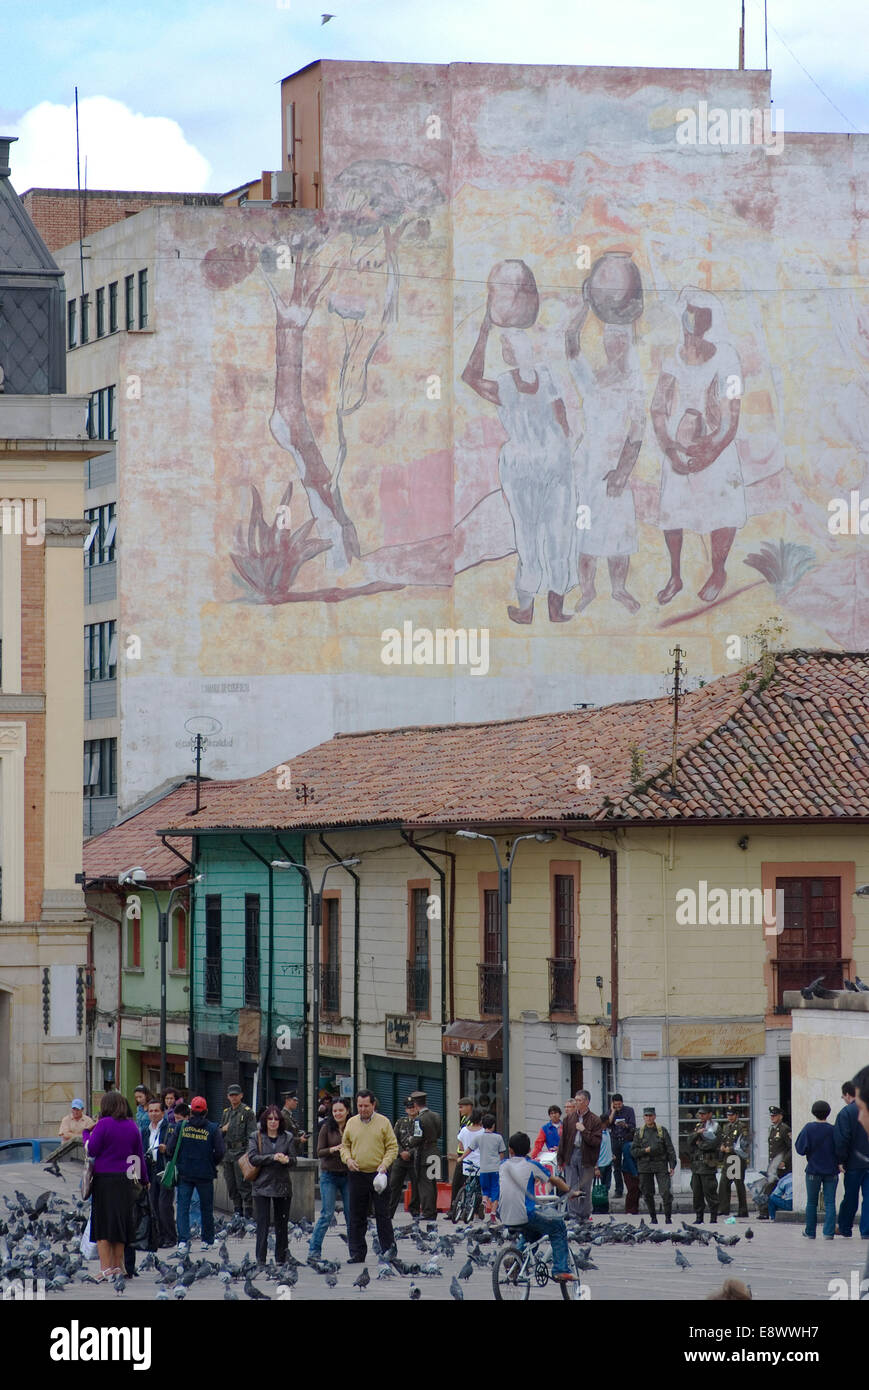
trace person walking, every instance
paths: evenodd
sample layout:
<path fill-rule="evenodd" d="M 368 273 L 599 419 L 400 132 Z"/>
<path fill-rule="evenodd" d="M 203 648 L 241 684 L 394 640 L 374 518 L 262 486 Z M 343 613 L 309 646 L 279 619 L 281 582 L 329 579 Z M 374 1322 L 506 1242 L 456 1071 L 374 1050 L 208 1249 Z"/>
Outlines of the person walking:
<path fill-rule="evenodd" d="M 413 1155 L 415 1184 L 419 1202 L 420 1217 L 431 1225 L 437 1220 L 437 1185 L 441 1167 L 438 1145 L 442 1131 L 441 1117 L 429 1108 L 426 1093 L 422 1091 L 414 1091 L 409 1097 L 413 1107 L 414 1128 L 407 1145 Z"/>
<path fill-rule="evenodd" d="M 548 1121 L 541 1126 L 531 1150 L 531 1158 L 535 1160 L 544 1149 L 556 1152 L 561 1137 L 562 1127 L 562 1109 L 557 1105 L 551 1105 L 548 1109 Z"/>
<path fill-rule="evenodd" d="M 307 1261 L 318 1260 L 322 1257 L 323 1239 L 331 1224 L 339 1193 L 341 1197 L 346 1225 L 348 1218 L 348 1170 L 340 1155 L 344 1131 L 349 1115 L 349 1106 L 343 1098 L 337 1097 L 332 1102 L 330 1113 L 318 1131 L 318 1155 L 320 1162 L 320 1176 L 321 1212 L 310 1239 Z"/>
<path fill-rule="evenodd" d="M 815 1120 L 805 1125 L 794 1142 L 795 1151 L 806 1158 L 806 1223 L 803 1235 L 811 1239 L 816 1239 L 817 1214 L 819 1193 L 823 1190 L 825 1217 L 823 1231 L 824 1239 L 834 1239 L 836 1223 L 836 1191 L 839 1171 L 836 1152 L 834 1127 L 827 1121 L 832 1108 L 826 1101 L 816 1101 L 810 1109 Z"/>
<path fill-rule="evenodd" d="M 82 1137 L 86 1143 L 88 1160 L 93 1160 L 90 1227 L 91 1238 L 98 1246 L 100 1262 L 100 1280 L 107 1280 L 123 1271 L 125 1246 L 131 1246 L 135 1236 L 134 1200 L 137 1193 L 134 1183 L 148 1183 L 141 1129 L 132 1117 L 129 1103 L 119 1091 L 107 1091 L 102 1098 L 99 1118 L 93 1129 L 84 1131 Z"/>
<path fill-rule="evenodd" d="M 463 1152 L 461 1142 L 458 1141 L 456 1154 L 449 1156 L 455 1159 L 455 1166 L 452 1179 L 451 1192 L 451 1203 L 449 1219 L 454 1221 L 457 1197 L 464 1183 Z M 465 1096 L 460 1099 L 459 1104 L 458 1133 L 467 1124 L 469 1116 L 475 1107 L 470 1097 Z"/>
<path fill-rule="evenodd" d="M 571 1197 L 568 1202 L 568 1212 L 582 1219 L 590 1219 L 592 1212 L 592 1187 L 600 1150 L 602 1131 L 601 1120 L 590 1110 L 590 1093 L 581 1089 L 575 1096 L 576 1112 L 565 1117 L 557 1153 L 558 1164 L 564 1169 L 569 1187 L 580 1191 L 580 1197 Z"/>
<path fill-rule="evenodd" d="M 194 1096 L 190 1103 L 190 1114 L 184 1126 L 178 1125 L 169 1133 L 167 1143 L 167 1158 L 171 1158 L 177 1148 L 176 1167 L 178 1179 L 177 1224 L 179 1238 L 178 1251 L 183 1254 L 190 1250 L 190 1205 L 193 1192 L 198 1192 L 201 1207 L 203 1251 L 212 1250 L 214 1241 L 213 1196 L 217 1167 L 225 1152 L 224 1138 L 219 1126 L 207 1118 L 207 1102 L 202 1096 Z"/>
<path fill-rule="evenodd" d="M 389 1179 L 389 1204 L 390 1218 L 394 1217 L 403 1193 L 405 1182 L 409 1180 L 411 1187 L 411 1197 L 409 1210 L 412 1217 L 418 1218 L 420 1214 L 419 1190 L 415 1182 L 415 1167 L 414 1154 L 409 1143 L 414 1132 L 416 1121 L 415 1117 L 416 1113 L 414 1103 L 409 1096 L 405 1102 L 405 1114 L 396 1121 L 394 1128 L 398 1145 L 398 1156 L 390 1168 Z"/>
<path fill-rule="evenodd" d="M 702 1105 L 697 1111 L 699 1122 L 688 1138 L 688 1147 L 691 1159 L 692 1173 L 691 1186 L 696 1223 L 703 1224 L 704 1210 L 708 1207 L 710 1224 L 717 1224 L 718 1202 L 717 1165 L 722 1139 L 720 1126 L 713 1118 L 712 1106 Z"/>
<path fill-rule="evenodd" d="M 297 1117 L 299 1102 L 297 1090 L 289 1090 L 282 1093 L 283 1106 L 282 1113 L 287 1130 L 293 1140 L 297 1154 L 307 1146 L 308 1136 L 303 1129 L 302 1125 Z"/>
<path fill-rule="evenodd" d="M 655 1106 L 646 1106 L 643 1112 L 643 1125 L 638 1127 L 631 1145 L 632 1155 L 637 1167 L 640 1190 L 648 1208 L 651 1224 L 657 1224 L 655 1201 L 655 1186 L 656 1180 L 666 1223 L 672 1222 L 672 1202 L 671 1179 L 677 1163 L 676 1153 L 669 1133 L 665 1127 L 658 1125 Z"/>
<path fill-rule="evenodd" d="M 356 1099 L 358 1114 L 347 1119 L 342 1136 L 340 1155 L 348 1170 L 348 1191 L 349 1203 L 348 1226 L 349 1263 L 364 1263 L 367 1256 L 366 1232 L 369 1207 L 373 1199 L 378 1238 L 383 1252 L 392 1248 L 394 1239 L 387 1192 L 387 1173 L 399 1152 L 396 1137 L 388 1118 L 376 1112 L 376 1096 L 368 1089 L 358 1091 Z"/>
<path fill-rule="evenodd" d="M 252 1183 L 245 1179 L 238 1165 L 238 1160 L 247 1152 L 251 1139 L 257 1128 L 257 1119 L 252 1109 L 244 1103 L 242 1087 L 235 1082 L 227 1088 L 228 1106 L 223 1110 L 220 1127 L 224 1137 L 225 1153 L 222 1163 L 228 1198 L 232 1201 L 234 1213 L 249 1218 L 252 1214 Z"/>
<path fill-rule="evenodd" d="M 723 1161 L 718 1192 L 719 1215 L 729 1217 L 731 1185 L 735 1185 L 739 1217 L 745 1218 L 749 1216 L 744 1178 L 750 1153 L 750 1134 L 748 1122 L 739 1118 L 738 1112 L 732 1104 L 727 1111 L 722 1133 L 720 1156 Z"/>
<path fill-rule="evenodd" d="M 757 1201 L 759 1212 L 758 1220 L 770 1219 L 768 1209 L 769 1198 L 776 1188 L 782 1176 L 791 1171 L 791 1129 L 783 1120 L 783 1113 L 780 1106 L 774 1104 L 768 1107 L 771 1121 L 768 1139 L 768 1149 L 769 1161 L 767 1173 L 767 1181 Z"/>
<path fill-rule="evenodd" d="M 257 1264 L 266 1265 L 271 1210 L 275 1232 L 275 1260 L 278 1267 L 286 1262 L 288 1251 L 288 1228 L 292 1191 L 290 1169 L 297 1164 L 292 1136 L 287 1132 L 284 1120 L 278 1105 L 269 1105 L 262 1112 L 255 1130 L 250 1137 L 247 1152 L 248 1161 L 259 1171 L 252 1181 L 253 1210 L 256 1223 L 255 1253 Z"/>
<path fill-rule="evenodd" d="M 843 1169 L 843 1196 L 838 1215 L 838 1233 L 845 1237 L 850 1237 L 859 1202 L 862 1198 L 859 1226 L 860 1236 L 865 1239 L 869 1236 L 869 1138 L 860 1122 L 854 1081 L 848 1081 L 842 1086 L 842 1099 L 846 1102 L 835 1119 L 835 1142 L 836 1156 Z"/>
<path fill-rule="evenodd" d="M 79 1098 L 74 1098 L 71 1102 L 71 1109 L 69 1114 L 63 1117 L 60 1123 L 59 1135 L 62 1141 L 67 1142 L 75 1138 L 81 1138 L 85 1129 L 91 1130 L 95 1127 L 96 1121 L 84 1113 L 84 1101 Z"/>
<path fill-rule="evenodd" d="M 165 1247 L 174 1247 L 177 1242 L 177 1236 L 174 1213 L 174 1192 L 172 1188 L 164 1187 L 161 1180 L 166 1164 L 166 1140 L 169 1127 L 161 1101 L 155 1097 L 148 1104 L 149 1127 L 143 1139 L 149 1183 L 149 1195 L 151 1218 L 151 1248 L 155 1250 Z"/>
<path fill-rule="evenodd" d="M 614 1193 L 617 1198 L 622 1197 L 624 1189 L 622 1174 L 622 1156 L 624 1145 L 632 1141 L 636 1128 L 636 1117 L 633 1108 L 624 1104 L 621 1093 L 614 1093 L 611 1099 L 611 1105 L 609 1113 L 609 1122 L 613 1155 Z M 636 1177 L 636 1167 L 634 1163 L 632 1176 Z"/>

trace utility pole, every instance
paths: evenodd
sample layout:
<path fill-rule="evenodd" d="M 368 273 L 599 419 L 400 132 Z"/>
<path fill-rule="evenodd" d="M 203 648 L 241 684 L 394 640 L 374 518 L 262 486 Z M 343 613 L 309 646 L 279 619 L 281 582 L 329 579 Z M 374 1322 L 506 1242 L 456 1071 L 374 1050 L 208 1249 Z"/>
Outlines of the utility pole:
<path fill-rule="evenodd" d="M 676 781 L 679 703 L 681 694 L 681 680 L 685 673 L 685 669 L 682 663 L 684 652 L 678 644 L 670 653 L 674 658 L 674 666 L 671 671 L 674 677 L 673 698 L 673 723 L 671 765 L 671 794 L 676 796 Z"/>

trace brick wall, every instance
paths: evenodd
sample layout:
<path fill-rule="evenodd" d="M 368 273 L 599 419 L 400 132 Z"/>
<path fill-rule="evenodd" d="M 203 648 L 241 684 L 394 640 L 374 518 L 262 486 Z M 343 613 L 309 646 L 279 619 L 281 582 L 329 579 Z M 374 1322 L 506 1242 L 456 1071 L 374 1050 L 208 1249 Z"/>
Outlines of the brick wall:
<path fill-rule="evenodd" d="M 107 191 L 89 191 L 83 201 L 84 233 L 85 237 L 151 206 L 162 205 L 198 203 L 221 205 L 222 200 L 218 195 L 198 194 Z M 78 194 L 76 190 L 49 190 L 33 189 L 22 195 L 22 204 L 51 252 L 78 240 L 80 234 Z"/>

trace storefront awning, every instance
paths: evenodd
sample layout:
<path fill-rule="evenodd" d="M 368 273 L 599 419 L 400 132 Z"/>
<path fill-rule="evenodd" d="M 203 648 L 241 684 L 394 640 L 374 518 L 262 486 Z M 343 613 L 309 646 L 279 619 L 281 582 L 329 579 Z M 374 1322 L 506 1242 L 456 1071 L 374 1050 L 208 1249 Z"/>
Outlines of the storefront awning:
<path fill-rule="evenodd" d="M 455 1020 L 446 1029 L 442 1037 L 442 1051 L 446 1054 L 459 1056 L 466 1059 L 489 1060 L 500 1060 L 502 1056 L 502 1026 L 500 1022 L 482 1022 L 471 1020 Z"/>

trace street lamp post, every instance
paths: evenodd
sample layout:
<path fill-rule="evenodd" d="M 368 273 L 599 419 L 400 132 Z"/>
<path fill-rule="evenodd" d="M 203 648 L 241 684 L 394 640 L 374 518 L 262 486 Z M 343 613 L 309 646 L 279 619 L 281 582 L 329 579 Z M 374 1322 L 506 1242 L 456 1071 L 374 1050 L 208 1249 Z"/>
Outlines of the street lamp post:
<path fill-rule="evenodd" d="M 458 830 L 457 835 L 462 838 L 489 841 L 493 848 L 498 868 L 498 885 L 501 962 L 502 1072 L 503 1120 L 506 1133 L 510 1133 L 509 1107 L 510 1103 L 510 1041 L 508 923 L 512 883 L 512 867 L 518 845 L 522 840 L 535 840 L 541 843 L 548 843 L 555 839 L 554 832 L 538 832 L 517 836 L 512 843 L 506 866 L 502 862 L 496 840 L 492 836 L 468 830 Z"/>
<path fill-rule="evenodd" d="M 140 867 L 136 867 L 119 876 L 120 886 L 132 886 L 137 890 L 145 889 L 153 895 L 158 917 L 158 940 L 160 947 L 160 1034 L 159 1038 L 160 1060 L 160 1086 L 161 1094 L 165 1091 L 167 1084 L 167 1013 L 166 948 L 168 940 L 168 924 L 176 896 L 182 895 L 189 886 L 201 880 L 203 875 L 197 875 L 182 885 L 178 885 L 171 890 L 166 909 L 161 908 L 157 890 L 145 881 L 147 873 Z"/>
<path fill-rule="evenodd" d="M 319 1090 L 319 1034 L 320 996 L 320 935 L 322 923 L 323 893 L 327 876 L 332 869 L 340 867 L 348 868 L 361 863 L 360 858 L 348 858 L 326 866 L 321 877 L 319 890 L 315 889 L 312 876 L 308 867 L 291 860 L 271 860 L 272 868 L 280 870 L 296 869 L 302 875 L 310 894 L 313 941 L 312 1058 L 313 1082 L 311 1104 L 312 1119 L 309 1132 L 314 1137 L 317 1131 L 317 1101 Z"/>

